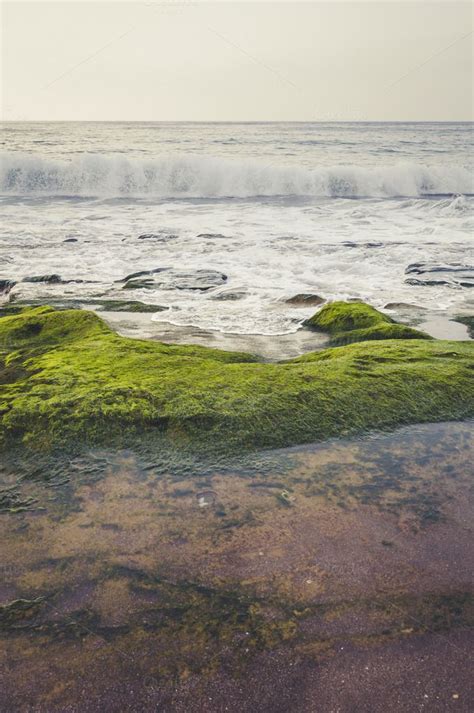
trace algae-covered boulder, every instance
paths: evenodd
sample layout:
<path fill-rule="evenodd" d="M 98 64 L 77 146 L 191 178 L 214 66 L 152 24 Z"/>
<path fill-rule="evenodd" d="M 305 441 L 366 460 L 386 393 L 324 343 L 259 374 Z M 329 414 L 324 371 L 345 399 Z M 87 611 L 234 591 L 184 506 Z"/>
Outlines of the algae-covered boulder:
<path fill-rule="evenodd" d="M 96 314 L 82 310 L 56 310 L 45 306 L 0 318 L 0 447 L 19 442 L 35 448 L 61 448 L 118 442 L 123 448 L 144 434 L 153 439 L 164 438 L 183 447 L 228 451 L 245 448 L 278 447 L 410 423 L 474 417 L 474 343 L 409 338 L 358 343 L 324 350 L 282 363 L 262 363 L 249 355 L 194 346 L 165 345 L 157 342 L 124 338 L 114 333 Z M 393 326 L 391 322 L 380 324 L 377 311 L 356 303 L 338 312 L 336 334 Z M 326 311 L 325 326 L 330 321 Z"/>
<path fill-rule="evenodd" d="M 330 344 L 334 346 L 369 340 L 404 339 L 432 339 L 428 334 L 405 325 L 397 323 L 390 317 L 380 312 L 373 307 L 364 303 L 333 302 L 324 307 L 312 317 L 304 322 L 305 327 L 331 334 Z"/>

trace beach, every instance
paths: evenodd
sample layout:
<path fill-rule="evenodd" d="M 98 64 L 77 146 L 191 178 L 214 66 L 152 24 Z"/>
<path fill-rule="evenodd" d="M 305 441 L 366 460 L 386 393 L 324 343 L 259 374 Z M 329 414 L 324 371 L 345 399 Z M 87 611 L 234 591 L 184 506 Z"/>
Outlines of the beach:
<path fill-rule="evenodd" d="M 1 676 L 0 709 L 7 711 L 114 711 L 312 713 L 368 711 L 469 711 L 473 693 L 468 664 L 472 641 L 472 464 L 474 456 L 474 311 L 473 198 L 469 145 L 472 125 L 465 123 L 227 123 L 6 123 L 6 151 L 0 173 L 0 456 L 0 527 L 3 549 L 0 591 Z"/>

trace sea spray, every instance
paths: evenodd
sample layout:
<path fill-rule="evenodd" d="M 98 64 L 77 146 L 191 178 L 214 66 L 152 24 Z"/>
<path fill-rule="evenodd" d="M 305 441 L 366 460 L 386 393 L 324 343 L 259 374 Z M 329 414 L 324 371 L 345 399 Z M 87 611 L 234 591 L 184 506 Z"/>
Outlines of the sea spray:
<path fill-rule="evenodd" d="M 75 157 L 68 161 L 29 156 L 18 153 L 2 154 L 0 162 L 0 194 L 27 195 L 75 196 L 107 198 L 122 197 L 167 198 L 251 198 L 281 196 L 348 197 L 412 197 L 457 194 L 474 194 L 473 178 L 467 168 L 456 166 L 433 166 L 411 163 L 401 163 L 379 167 L 341 166 L 306 168 L 294 166 L 278 166 L 262 161 L 247 159 L 243 160 L 191 155 L 142 159 L 103 154 L 87 154 Z"/>

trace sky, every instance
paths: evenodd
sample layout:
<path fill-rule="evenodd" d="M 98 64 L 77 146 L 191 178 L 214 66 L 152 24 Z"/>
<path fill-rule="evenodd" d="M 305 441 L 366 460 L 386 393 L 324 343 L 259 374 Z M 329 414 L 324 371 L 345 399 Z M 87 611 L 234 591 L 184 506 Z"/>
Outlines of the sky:
<path fill-rule="evenodd" d="M 205 2 L 189 0 L 167 0 L 123 2 L 68 1 L 50 2 L 12 0 L 1 5 L 1 119 L 8 120 L 237 121 L 452 121 L 473 119 L 473 4 L 464 2 L 400 1 L 338 2 Z"/>

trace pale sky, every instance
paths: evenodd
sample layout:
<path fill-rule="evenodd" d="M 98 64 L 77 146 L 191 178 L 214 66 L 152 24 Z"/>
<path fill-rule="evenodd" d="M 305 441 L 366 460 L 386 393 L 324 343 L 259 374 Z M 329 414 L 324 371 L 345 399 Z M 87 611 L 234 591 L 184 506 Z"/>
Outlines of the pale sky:
<path fill-rule="evenodd" d="M 2 2 L 2 118 L 10 120 L 145 120 L 155 121 L 376 120 L 473 120 L 473 66 L 472 3 L 463 2 L 404 1 L 350 2 L 204 2 L 189 0 L 159 0 L 148 2 L 96 2 L 92 1 L 28 2 Z"/>

